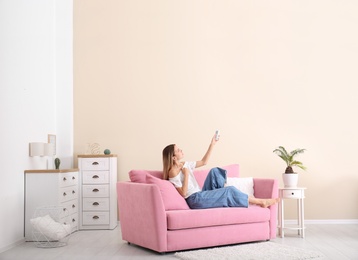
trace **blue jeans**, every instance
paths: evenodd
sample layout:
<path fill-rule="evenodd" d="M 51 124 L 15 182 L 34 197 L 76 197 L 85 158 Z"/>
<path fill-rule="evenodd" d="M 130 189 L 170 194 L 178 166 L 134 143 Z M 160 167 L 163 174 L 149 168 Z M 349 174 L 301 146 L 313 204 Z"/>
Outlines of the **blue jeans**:
<path fill-rule="evenodd" d="M 194 193 L 186 199 L 187 203 L 191 209 L 203 209 L 207 208 L 228 207 L 248 207 L 248 195 L 240 191 L 236 188 L 232 186 L 224 187 L 226 180 L 226 171 L 220 168 L 212 168 L 209 172 L 207 177 L 204 183 L 202 191 Z"/>

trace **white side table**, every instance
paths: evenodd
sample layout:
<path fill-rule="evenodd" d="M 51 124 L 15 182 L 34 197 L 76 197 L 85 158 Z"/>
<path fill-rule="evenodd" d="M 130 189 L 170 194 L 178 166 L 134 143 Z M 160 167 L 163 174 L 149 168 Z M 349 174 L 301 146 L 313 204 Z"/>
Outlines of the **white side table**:
<path fill-rule="evenodd" d="M 284 229 L 289 229 L 298 230 L 298 235 L 300 235 L 303 239 L 304 237 L 304 228 L 305 230 L 304 221 L 304 200 L 305 196 L 304 193 L 306 189 L 305 187 L 286 187 L 284 188 L 279 188 L 279 192 L 280 202 L 278 206 L 279 210 L 279 221 L 278 226 L 279 230 L 279 234 L 283 239 L 284 235 Z M 284 200 L 287 199 L 296 199 L 297 201 L 298 225 L 294 226 L 288 226 L 286 227 L 284 223 Z"/>

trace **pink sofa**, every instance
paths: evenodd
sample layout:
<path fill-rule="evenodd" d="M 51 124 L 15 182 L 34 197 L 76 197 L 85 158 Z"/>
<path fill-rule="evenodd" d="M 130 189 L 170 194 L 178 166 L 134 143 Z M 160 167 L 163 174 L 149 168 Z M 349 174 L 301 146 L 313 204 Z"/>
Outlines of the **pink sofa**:
<path fill-rule="evenodd" d="M 248 242 L 255 241 L 269 240 L 276 237 L 277 205 L 266 208 L 251 205 L 247 208 L 232 208 L 190 209 L 171 183 L 161 179 L 162 171 L 133 170 L 129 173 L 131 182 L 118 182 L 117 187 L 119 214 L 122 236 L 122 240 L 159 252 L 168 252 Z M 254 179 L 254 196 L 258 198 L 278 198 L 278 181 L 274 179 Z M 227 169 L 227 177 L 239 177 L 239 165 L 235 164 L 221 168 Z M 198 182 L 201 187 L 209 170 L 194 171 Z"/>

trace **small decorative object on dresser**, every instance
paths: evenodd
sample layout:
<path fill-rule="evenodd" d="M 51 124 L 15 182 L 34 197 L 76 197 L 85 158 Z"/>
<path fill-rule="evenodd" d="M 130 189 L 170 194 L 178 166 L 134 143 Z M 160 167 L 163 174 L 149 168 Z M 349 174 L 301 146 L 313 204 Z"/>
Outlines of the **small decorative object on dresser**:
<path fill-rule="evenodd" d="M 59 169 L 60 164 L 61 162 L 59 158 L 57 158 L 54 160 L 55 164 L 55 168 L 58 169 Z"/>
<path fill-rule="evenodd" d="M 80 224 L 79 229 L 114 229 L 117 225 L 118 221 L 117 214 L 117 197 L 116 193 L 117 173 L 117 156 L 112 154 L 106 155 L 99 155 L 78 155 L 78 165 L 80 172 Z"/>
<path fill-rule="evenodd" d="M 104 154 L 108 155 L 112 152 L 108 149 L 105 149 L 104 152 Z"/>
<path fill-rule="evenodd" d="M 294 172 L 292 167 L 296 166 L 304 170 L 306 170 L 306 166 L 303 166 L 302 162 L 295 160 L 295 157 L 299 154 L 303 153 L 306 149 L 296 149 L 290 152 L 286 152 L 288 151 L 282 146 L 277 147 L 273 152 L 277 154 L 280 158 L 284 160 L 287 166 L 285 171 L 286 172 L 282 174 L 284 185 L 286 187 L 297 187 L 298 180 L 298 176 L 297 172 Z"/>

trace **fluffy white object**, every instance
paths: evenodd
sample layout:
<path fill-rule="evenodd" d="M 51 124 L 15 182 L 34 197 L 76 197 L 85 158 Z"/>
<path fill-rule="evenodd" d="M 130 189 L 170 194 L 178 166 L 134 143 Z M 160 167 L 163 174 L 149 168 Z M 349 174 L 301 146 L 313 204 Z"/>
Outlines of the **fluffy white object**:
<path fill-rule="evenodd" d="M 62 224 L 53 220 L 49 215 L 44 215 L 46 216 L 30 219 L 30 221 L 34 229 L 36 230 L 47 237 L 54 240 L 59 240 L 65 237 L 70 234 L 71 230 L 71 226 L 69 225 Z"/>
<path fill-rule="evenodd" d="M 232 177 L 228 177 L 227 180 L 227 186 L 233 186 L 240 190 L 240 191 L 249 195 L 249 196 L 253 196 L 254 192 L 254 186 L 253 179 L 252 177 L 244 178 Z"/>

